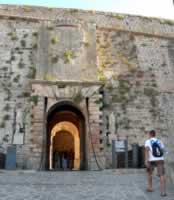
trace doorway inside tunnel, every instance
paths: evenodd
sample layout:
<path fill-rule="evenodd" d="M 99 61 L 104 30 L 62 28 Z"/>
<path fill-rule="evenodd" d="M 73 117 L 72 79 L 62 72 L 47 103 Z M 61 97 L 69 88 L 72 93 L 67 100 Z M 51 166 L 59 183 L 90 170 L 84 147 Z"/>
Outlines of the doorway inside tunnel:
<path fill-rule="evenodd" d="M 47 117 L 47 128 L 46 151 L 46 170 L 84 170 L 88 168 L 87 163 L 87 159 L 86 152 L 87 154 L 86 145 L 86 135 L 85 118 L 83 114 L 79 108 L 68 101 L 63 101 L 65 102 L 60 102 L 54 105 L 49 109 Z"/>

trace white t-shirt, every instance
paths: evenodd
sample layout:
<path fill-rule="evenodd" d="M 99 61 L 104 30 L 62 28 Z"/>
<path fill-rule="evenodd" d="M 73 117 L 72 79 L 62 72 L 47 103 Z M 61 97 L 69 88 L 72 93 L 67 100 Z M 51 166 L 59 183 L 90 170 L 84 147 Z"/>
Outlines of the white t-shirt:
<path fill-rule="evenodd" d="M 160 140 L 154 137 L 155 138 L 151 138 L 145 141 L 145 147 L 149 147 L 150 151 L 149 152 L 149 161 L 153 161 L 164 160 L 164 159 L 163 155 L 162 157 L 154 157 L 152 154 L 152 148 L 151 141 L 154 140 L 152 141 L 157 141 L 158 140 L 159 144 L 162 149 L 164 149 L 164 144 L 163 144 L 161 140 L 160 142 Z"/>

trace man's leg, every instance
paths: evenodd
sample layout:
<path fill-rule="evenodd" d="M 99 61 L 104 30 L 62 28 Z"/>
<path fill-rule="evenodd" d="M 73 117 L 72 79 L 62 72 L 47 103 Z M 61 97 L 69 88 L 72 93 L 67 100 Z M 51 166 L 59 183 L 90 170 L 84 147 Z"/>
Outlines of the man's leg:
<path fill-rule="evenodd" d="M 161 191 L 161 194 L 164 195 L 166 194 L 166 185 L 165 181 L 166 183 L 165 178 L 165 174 L 164 165 L 164 161 L 159 161 L 157 164 L 158 173 L 160 176 L 160 185 L 161 189 L 160 187 Z"/>
<path fill-rule="evenodd" d="M 165 181 L 165 175 L 161 175 L 163 176 L 160 176 L 160 180 L 161 190 L 161 194 L 166 194 L 166 188 L 165 184 L 166 186 Z"/>
<path fill-rule="evenodd" d="M 152 179 L 153 167 L 151 163 L 149 163 L 149 166 L 147 168 L 147 190 L 148 192 L 152 192 L 153 191 L 152 187 L 153 189 L 152 183 Z"/>
<path fill-rule="evenodd" d="M 152 190 L 152 173 L 148 172 L 147 175 L 147 191 L 151 192 Z"/>

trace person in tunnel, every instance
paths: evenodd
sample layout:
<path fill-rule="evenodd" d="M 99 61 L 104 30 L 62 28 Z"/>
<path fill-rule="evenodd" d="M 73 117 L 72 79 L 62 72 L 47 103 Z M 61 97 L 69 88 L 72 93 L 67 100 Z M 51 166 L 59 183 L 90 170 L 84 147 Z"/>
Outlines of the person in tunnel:
<path fill-rule="evenodd" d="M 65 151 L 62 156 L 62 166 L 63 170 L 67 170 L 67 153 Z"/>
<path fill-rule="evenodd" d="M 57 170 L 60 168 L 60 158 L 59 153 L 56 149 L 53 154 L 53 157 L 54 169 Z"/>
<path fill-rule="evenodd" d="M 70 149 L 70 151 L 68 153 L 69 169 L 72 170 L 73 168 L 74 157 L 74 153 L 73 149 Z"/>

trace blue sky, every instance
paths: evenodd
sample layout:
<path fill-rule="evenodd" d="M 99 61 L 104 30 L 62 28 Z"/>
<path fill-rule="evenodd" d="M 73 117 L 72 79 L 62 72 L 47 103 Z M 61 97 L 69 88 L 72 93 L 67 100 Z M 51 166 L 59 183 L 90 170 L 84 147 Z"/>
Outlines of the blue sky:
<path fill-rule="evenodd" d="M 76 8 L 92 10 L 110 11 L 115 12 L 122 13 L 126 13 L 140 15 L 158 17 L 173 19 L 174 19 L 174 9 L 173 0 L 0 0 L 0 4 L 7 4 L 28 5 L 35 5 L 52 7 L 71 8 Z"/>

